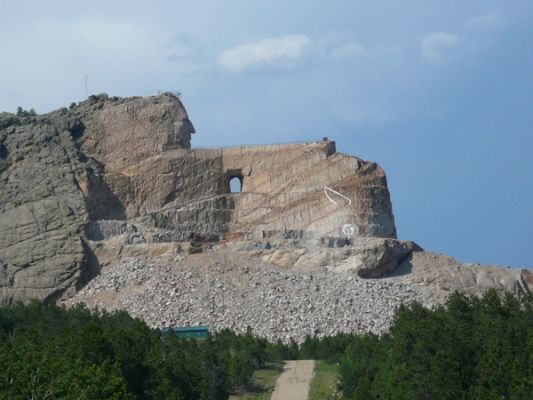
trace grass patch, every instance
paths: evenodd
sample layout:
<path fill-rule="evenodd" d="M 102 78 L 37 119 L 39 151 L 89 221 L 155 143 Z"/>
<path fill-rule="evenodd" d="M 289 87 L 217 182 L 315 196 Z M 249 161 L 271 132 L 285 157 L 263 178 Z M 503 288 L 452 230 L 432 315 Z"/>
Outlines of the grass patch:
<path fill-rule="evenodd" d="M 314 376 L 310 385 L 309 396 L 309 400 L 329 400 L 335 398 L 338 369 L 337 364 L 331 364 L 321 360 L 316 360 L 315 365 Z"/>
<path fill-rule="evenodd" d="M 284 362 L 271 362 L 266 365 L 264 369 L 256 370 L 252 377 L 252 387 L 245 392 L 237 395 L 230 396 L 229 400 L 269 400 L 271 397 L 277 379 L 283 370 Z"/>

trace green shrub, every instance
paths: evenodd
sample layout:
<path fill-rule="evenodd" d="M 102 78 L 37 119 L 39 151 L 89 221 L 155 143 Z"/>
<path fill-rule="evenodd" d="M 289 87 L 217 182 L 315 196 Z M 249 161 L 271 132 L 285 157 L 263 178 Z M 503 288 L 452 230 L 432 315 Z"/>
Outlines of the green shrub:
<path fill-rule="evenodd" d="M 16 115 L 20 117 L 27 117 L 36 116 L 37 114 L 33 107 L 29 110 L 26 110 L 19 106 L 17 109 Z"/>

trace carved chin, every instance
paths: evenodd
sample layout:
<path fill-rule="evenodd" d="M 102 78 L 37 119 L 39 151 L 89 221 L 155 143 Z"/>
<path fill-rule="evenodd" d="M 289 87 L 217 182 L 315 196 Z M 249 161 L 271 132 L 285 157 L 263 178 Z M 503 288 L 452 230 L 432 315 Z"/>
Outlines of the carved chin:
<path fill-rule="evenodd" d="M 190 144 L 191 136 L 195 131 L 194 127 L 188 119 L 183 120 L 175 123 L 174 126 L 175 142 L 181 145 L 186 148 L 190 148 Z"/>

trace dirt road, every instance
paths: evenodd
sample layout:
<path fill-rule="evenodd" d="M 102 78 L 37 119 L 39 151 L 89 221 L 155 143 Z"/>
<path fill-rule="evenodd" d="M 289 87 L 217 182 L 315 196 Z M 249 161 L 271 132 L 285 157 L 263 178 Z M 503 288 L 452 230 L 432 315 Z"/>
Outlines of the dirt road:
<path fill-rule="evenodd" d="M 298 360 L 294 361 L 288 361 L 285 363 L 284 370 L 276 382 L 275 388 L 271 398 L 271 400 L 307 400 L 309 392 L 309 385 L 313 375 L 314 367 L 314 360 Z"/>

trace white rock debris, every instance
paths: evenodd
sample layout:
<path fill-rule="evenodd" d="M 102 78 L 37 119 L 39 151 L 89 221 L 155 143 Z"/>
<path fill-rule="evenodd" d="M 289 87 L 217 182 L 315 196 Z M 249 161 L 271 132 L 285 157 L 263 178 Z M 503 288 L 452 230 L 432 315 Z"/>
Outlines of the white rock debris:
<path fill-rule="evenodd" d="M 310 270 L 284 270 L 258 263 L 255 259 L 226 254 L 221 256 L 190 256 L 171 262 L 156 262 L 152 259 L 132 259 L 123 261 L 119 266 L 105 271 L 94 279 L 70 301 L 70 305 L 81 302 L 90 307 L 108 310 L 126 310 L 133 316 L 144 320 L 149 326 L 159 328 L 173 326 L 206 325 L 213 331 L 229 328 L 238 332 L 244 332 L 249 325 L 255 334 L 272 341 L 281 340 L 286 343 L 292 338 L 298 342 L 303 340 L 306 335 L 322 337 L 344 332 L 356 333 L 371 332 L 379 334 L 388 330 L 395 315 L 395 310 L 400 304 L 423 300 L 415 287 L 378 280 L 358 278 L 355 274 L 340 273 L 321 268 Z"/>

